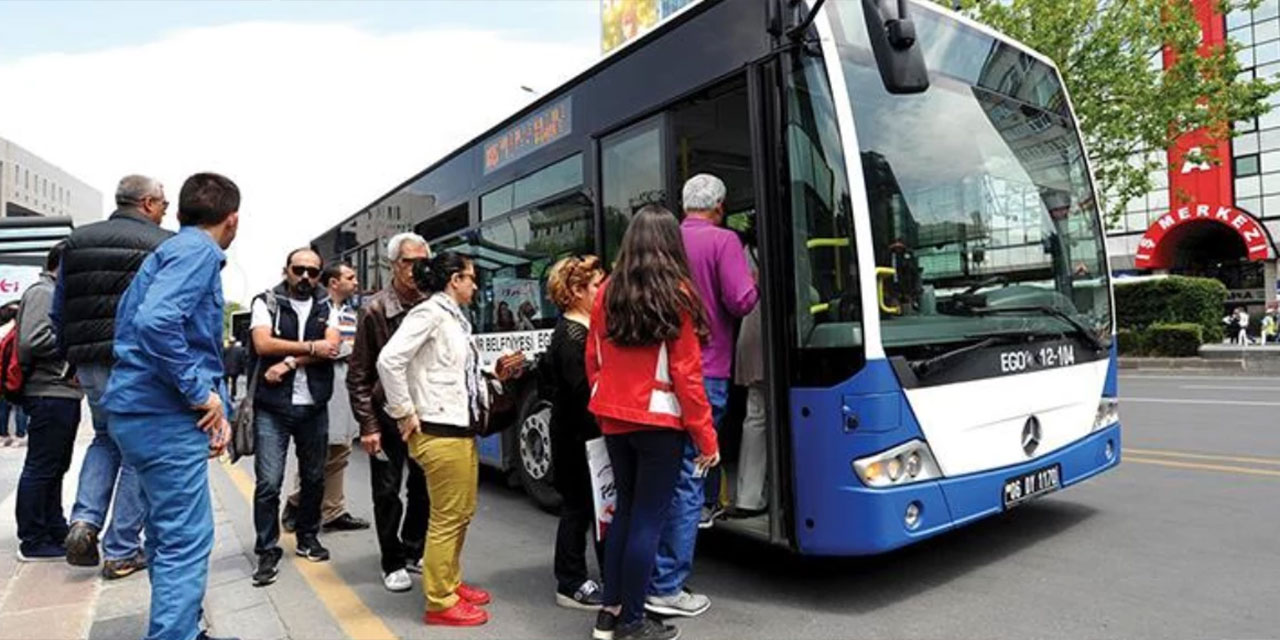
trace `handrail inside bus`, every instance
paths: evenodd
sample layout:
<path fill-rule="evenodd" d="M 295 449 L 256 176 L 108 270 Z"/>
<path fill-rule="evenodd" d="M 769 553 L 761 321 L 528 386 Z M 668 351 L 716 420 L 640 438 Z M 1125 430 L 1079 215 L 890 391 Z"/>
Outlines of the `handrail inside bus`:
<path fill-rule="evenodd" d="M 806 249 L 823 248 L 842 248 L 850 246 L 850 240 L 846 238 L 823 238 L 812 238 L 806 241 Z"/>
<path fill-rule="evenodd" d="M 882 312 L 889 314 L 896 315 L 901 314 L 901 306 L 888 306 L 885 301 L 885 288 L 884 284 L 886 279 L 892 277 L 896 277 L 896 269 L 887 267 L 877 267 L 875 271 L 877 282 L 877 295 L 879 306 Z"/>

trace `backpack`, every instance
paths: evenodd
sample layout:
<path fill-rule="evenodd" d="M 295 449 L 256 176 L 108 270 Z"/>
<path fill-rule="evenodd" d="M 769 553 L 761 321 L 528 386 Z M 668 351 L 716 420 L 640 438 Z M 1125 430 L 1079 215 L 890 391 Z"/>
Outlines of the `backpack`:
<path fill-rule="evenodd" d="M 25 372 L 19 360 L 18 339 L 19 330 L 16 321 L 14 326 L 0 341 L 0 395 L 7 401 L 14 403 L 20 402 L 25 380 Z"/>

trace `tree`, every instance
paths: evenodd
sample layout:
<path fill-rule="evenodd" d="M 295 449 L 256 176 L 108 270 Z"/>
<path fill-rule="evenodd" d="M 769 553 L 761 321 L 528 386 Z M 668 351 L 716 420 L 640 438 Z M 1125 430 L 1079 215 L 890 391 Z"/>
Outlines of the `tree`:
<path fill-rule="evenodd" d="M 1234 41 L 1197 55 L 1201 31 L 1192 0 L 935 0 L 1009 35 L 1056 61 L 1071 97 L 1106 211 L 1113 220 L 1123 212 L 1127 201 L 1153 190 L 1151 172 L 1165 170 L 1164 151 L 1181 135 L 1204 128 L 1218 142 L 1230 140 L 1235 122 L 1256 117 L 1269 110 L 1267 99 L 1280 85 L 1267 79 L 1242 78 Z M 1231 10 L 1256 6 L 1259 0 L 1222 0 L 1217 4 L 1224 15 Z M 1217 162 L 1210 147 L 1193 157 L 1189 154 L 1187 160 Z M 1164 70 L 1160 57 L 1166 45 L 1176 62 Z M 1157 159 L 1150 158 L 1148 151 L 1158 151 Z"/>

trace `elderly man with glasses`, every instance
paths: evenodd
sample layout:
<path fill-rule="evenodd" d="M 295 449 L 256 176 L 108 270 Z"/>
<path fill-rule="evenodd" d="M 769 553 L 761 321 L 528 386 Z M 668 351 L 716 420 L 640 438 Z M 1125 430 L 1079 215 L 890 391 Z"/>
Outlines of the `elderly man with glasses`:
<path fill-rule="evenodd" d="M 386 401 L 376 365 L 380 353 L 409 310 L 425 297 L 415 286 L 413 265 L 431 256 L 428 244 L 420 235 L 401 232 L 388 240 L 387 253 L 391 267 L 391 282 L 362 304 L 346 381 L 353 413 L 360 428 L 362 446 L 369 455 L 375 522 L 381 555 L 381 567 L 385 589 L 394 592 L 407 592 L 413 587 L 410 572 L 420 574 L 428 519 L 429 503 L 423 471 L 410 457 L 395 420 L 384 412 Z M 400 500 L 407 470 L 407 505 Z"/>
<path fill-rule="evenodd" d="M 108 580 L 125 577 L 147 567 L 140 536 L 147 511 L 136 471 L 122 461 L 121 452 L 108 433 L 109 417 L 101 402 L 112 366 L 117 306 L 145 259 L 174 234 L 160 227 L 168 206 L 163 185 L 155 178 L 132 174 L 120 180 L 115 196 L 117 210 L 106 220 L 78 228 L 66 240 L 50 318 L 66 360 L 77 368 L 77 376 L 88 399 L 95 436 L 84 456 L 67 541 L 67 562 L 78 567 L 99 565 L 99 537 L 110 511 L 111 523 L 102 540 L 103 574 Z"/>

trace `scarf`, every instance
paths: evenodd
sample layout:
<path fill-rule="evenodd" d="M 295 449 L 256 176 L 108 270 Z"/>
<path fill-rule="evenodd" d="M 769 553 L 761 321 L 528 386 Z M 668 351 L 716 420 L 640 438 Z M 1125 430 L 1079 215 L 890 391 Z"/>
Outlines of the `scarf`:
<path fill-rule="evenodd" d="M 458 322 L 462 328 L 467 340 L 468 349 L 465 367 L 465 382 L 469 400 L 470 418 L 473 425 L 478 424 L 481 420 L 488 401 L 486 388 L 483 382 L 479 355 L 472 337 L 472 326 L 469 320 L 453 298 L 442 292 L 433 295 L 431 300 Z"/>

